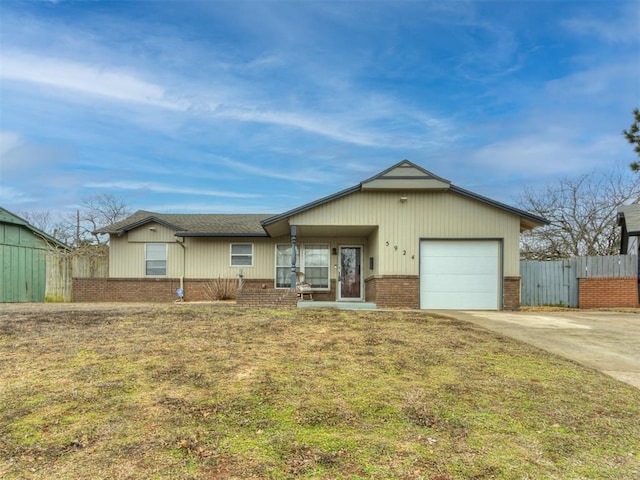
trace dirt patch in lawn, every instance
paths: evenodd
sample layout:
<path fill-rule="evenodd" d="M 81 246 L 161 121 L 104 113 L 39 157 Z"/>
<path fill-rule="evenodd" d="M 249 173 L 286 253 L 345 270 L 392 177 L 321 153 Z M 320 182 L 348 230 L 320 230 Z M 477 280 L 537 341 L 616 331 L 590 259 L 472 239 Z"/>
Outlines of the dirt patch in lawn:
<path fill-rule="evenodd" d="M 0 477 L 18 479 L 155 479 L 340 478 L 346 479 L 633 478 L 640 475 L 640 391 L 603 375 L 461 321 L 433 317 L 423 312 L 246 309 L 222 304 L 3 305 L 0 316 Z"/>

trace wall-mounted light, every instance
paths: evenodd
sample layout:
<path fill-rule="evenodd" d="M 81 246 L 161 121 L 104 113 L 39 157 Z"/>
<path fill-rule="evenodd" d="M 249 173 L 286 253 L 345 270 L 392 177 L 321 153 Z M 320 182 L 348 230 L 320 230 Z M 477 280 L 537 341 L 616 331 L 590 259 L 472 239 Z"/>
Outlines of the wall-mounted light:
<path fill-rule="evenodd" d="M 337 248 L 333 247 L 332 249 L 332 253 L 333 255 L 337 255 Z"/>
<path fill-rule="evenodd" d="M 400 198 L 400 202 L 404 203 L 405 202 L 406 202 L 408 198 L 405 196 L 401 196 Z"/>
<path fill-rule="evenodd" d="M 156 230 L 156 227 L 150 227 L 149 230 L 153 232 L 157 231 Z"/>

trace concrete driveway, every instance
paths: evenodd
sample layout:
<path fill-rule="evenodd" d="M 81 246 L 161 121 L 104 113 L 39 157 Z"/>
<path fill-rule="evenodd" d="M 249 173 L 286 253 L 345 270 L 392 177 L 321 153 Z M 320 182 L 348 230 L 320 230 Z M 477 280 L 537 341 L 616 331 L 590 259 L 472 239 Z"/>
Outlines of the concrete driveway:
<path fill-rule="evenodd" d="M 521 312 L 440 311 L 439 314 L 471 322 L 491 330 L 527 343 L 595 369 L 640 389 L 640 314 L 591 311 Z"/>

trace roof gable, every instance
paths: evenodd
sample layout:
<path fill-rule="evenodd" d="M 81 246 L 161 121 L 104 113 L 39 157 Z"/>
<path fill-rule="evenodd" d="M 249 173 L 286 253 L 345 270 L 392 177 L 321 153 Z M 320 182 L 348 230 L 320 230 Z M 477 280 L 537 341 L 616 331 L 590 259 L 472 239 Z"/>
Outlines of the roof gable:
<path fill-rule="evenodd" d="M 450 188 L 451 182 L 435 175 L 432 173 L 404 159 L 403 161 L 395 165 L 375 176 L 367 180 L 363 181 L 360 185 L 362 190 L 402 190 L 406 191 L 415 190 L 433 190 L 442 191 Z"/>
<path fill-rule="evenodd" d="M 640 236 L 640 204 L 634 204 L 632 205 L 626 205 L 618 208 L 618 224 L 625 227 L 626 231 L 629 236 Z"/>
<path fill-rule="evenodd" d="M 269 226 L 283 221 L 294 215 L 301 213 L 359 191 L 373 190 L 400 191 L 418 190 L 427 191 L 451 191 L 516 215 L 521 218 L 521 231 L 550 223 L 546 219 L 496 201 L 453 185 L 449 181 L 437 176 L 405 159 L 397 164 L 357 185 L 275 216 L 262 221 L 262 225 L 269 231 Z"/>

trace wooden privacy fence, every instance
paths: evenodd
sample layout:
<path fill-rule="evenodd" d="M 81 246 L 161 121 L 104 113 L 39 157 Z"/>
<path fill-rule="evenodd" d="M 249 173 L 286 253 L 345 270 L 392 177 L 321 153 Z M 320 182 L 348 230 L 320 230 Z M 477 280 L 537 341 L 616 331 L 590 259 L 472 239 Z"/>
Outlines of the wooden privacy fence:
<path fill-rule="evenodd" d="M 104 278 L 108 277 L 108 253 L 105 251 L 95 251 L 77 250 L 70 252 L 48 252 L 46 259 L 46 273 L 47 271 L 45 301 L 54 302 L 71 302 L 73 297 L 72 282 L 73 277 L 82 278 Z"/>
<path fill-rule="evenodd" d="M 520 265 L 521 279 L 521 306 L 556 305 L 575 307 L 579 307 L 579 279 L 596 278 L 612 278 L 633 277 L 638 278 L 638 257 L 634 255 L 619 255 L 615 256 L 595 256 L 579 257 L 554 261 L 521 261 Z"/>

